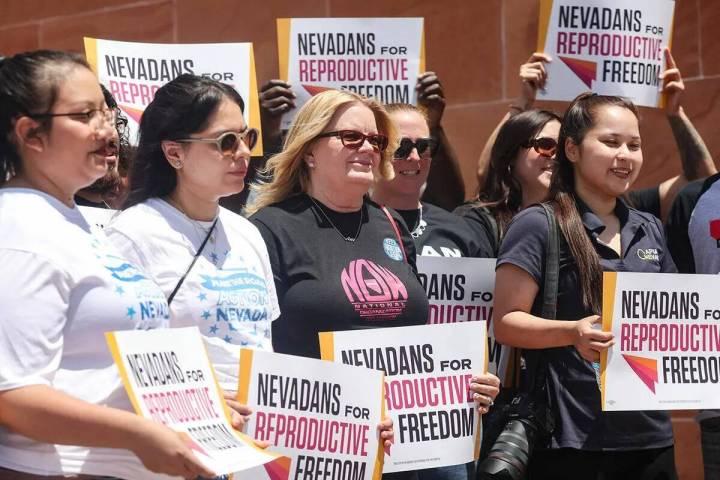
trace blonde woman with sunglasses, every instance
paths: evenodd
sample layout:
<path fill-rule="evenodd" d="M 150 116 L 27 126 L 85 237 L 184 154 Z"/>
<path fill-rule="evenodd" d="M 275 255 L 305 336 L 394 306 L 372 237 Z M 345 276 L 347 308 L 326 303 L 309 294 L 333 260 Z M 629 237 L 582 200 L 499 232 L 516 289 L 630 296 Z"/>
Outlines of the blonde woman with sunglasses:
<path fill-rule="evenodd" d="M 266 247 L 257 229 L 249 221 L 219 206 L 219 199 L 243 190 L 250 154 L 258 138 L 258 132 L 246 124 L 243 117 L 244 101 L 232 87 L 209 79 L 191 75 L 182 75 L 159 89 L 141 119 L 139 147 L 130 174 L 130 193 L 122 210 L 106 228 L 107 235 L 130 258 L 137 262 L 162 288 L 170 304 L 172 327 L 197 326 L 205 338 L 220 384 L 226 391 L 229 404 L 241 415 L 234 418 L 240 424 L 249 411 L 232 401 L 237 385 L 237 369 L 240 347 L 270 350 L 271 323 L 280 314 Z"/>
<path fill-rule="evenodd" d="M 416 275 L 415 250 L 411 236 L 400 216 L 371 201 L 367 195 L 371 186 L 380 178 L 393 178 L 391 156 L 397 147 L 395 130 L 385 110 L 379 103 L 346 91 L 327 91 L 313 97 L 300 111 L 286 138 L 283 151 L 268 161 L 268 170 L 273 172 L 273 182 L 257 186 L 257 201 L 249 206 L 252 221 L 259 229 L 267 244 L 282 313 L 273 327 L 273 346 L 277 352 L 319 358 L 318 332 L 425 324 L 429 308 L 424 291 Z"/>

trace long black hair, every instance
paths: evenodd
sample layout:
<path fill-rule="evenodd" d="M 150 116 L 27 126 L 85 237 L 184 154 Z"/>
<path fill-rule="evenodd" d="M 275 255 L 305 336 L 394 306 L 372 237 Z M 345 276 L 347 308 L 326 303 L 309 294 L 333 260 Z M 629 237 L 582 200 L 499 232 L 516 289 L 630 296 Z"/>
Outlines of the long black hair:
<path fill-rule="evenodd" d="M 551 181 L 549 198 L 553 202 L 558 223 L 570 249 L 577 266 L 581 284 L 583 305 L 598 315 L 601 310 L 602 271 L 599 257 L 589 238 L 577 208 L 575 198 L 575 180 L 573 163 L 567 158 L 566 145 L 568 139 L 579 146 L 589 130 L 595 126 L 599 108 L 607 106 L 617 106 L 629 110 L 639 119 L 638 110 L 632 102 L 622 97 L 599 95 L 592 93 L 584 93 L 575 98 L 566 111 L 562 121 L 558 141 L 557 160 L 558 164 Z"/>
<path fill-rule="evenodd" d="M 560 117 L 554 113 L 546 110 L 535 109 L 522 112 L 508 119 L 501 127 L 492 148 L 490 158 L 490 167 L 484 184 L 480 190 L 474 207 L 486 207 L 494 217 L 497 223 L 500 235 L 502 237 L 512 217 L 520 211 L 522 204 L 522 188 L 519 182 L 515 177 L 513 169 L 516 160 L 521 149 L 526 148 L 539 132 L 551 121 L 561 121 Z"/>
<path fill-rule="evenodd" d="M 48 113 L 55 104 L 60 87 L 71 69 L 79 67 L 90 69 L 86 61 L 79 55 L 74 53 L 48 50 L 37 50 L 4 58 L 0 64 L 0 186 L 22 170 L 22 161 L 13 133 L 15 122 L 19 117 Z M 52 122 L 51 118 L 39 119 L 39 131 L 48 131 Z"/>
<path fill-rule="evenodd" d="M 187 74 L 183 74 L 158 89 L 153 100 L 146 108 L 141 118 L 139 144 L 133 160 L 130 176 L 130 191 L 122 209 L 125 209 L 154 197 L 164 197 L 173 192 L 177 184 L 177 174 L 167 160 L 161 146 L 162 141 L 171 141 L 189 137 L 193 134 L 206 128 L 208 122 L 225 98 L 236 103 L 244 112 L 244 102 L 240 95 L 230 86 L 205 77 Z"/>

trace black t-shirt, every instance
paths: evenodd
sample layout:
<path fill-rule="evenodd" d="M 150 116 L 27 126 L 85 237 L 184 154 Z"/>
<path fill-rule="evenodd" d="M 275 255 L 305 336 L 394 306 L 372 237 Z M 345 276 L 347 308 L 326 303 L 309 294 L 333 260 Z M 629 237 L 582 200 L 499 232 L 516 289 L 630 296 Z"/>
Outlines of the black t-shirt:
<path fill-rule="evenodd" d="M 661 217 L 661 204 L 659 190 L 659 186 L 658 185 L 644 189 L 636 190 L 629 192 L 630 205 L 634 208 L 640 211 L 649 213 L 660 219 Z"/>
<path fill-rule="evenodd" d="M 260 231 L 267 245 L 276 285 L 281 313 L 271 326 L 274 351 L 302 356 L 320 358 L 318 332 L 426 324 L 430 305 L 417 276 L 414 245 L 404 222 L 397 213 L 391 212 L 399 229 L 407 258 L 405 262 L 395 230 L 384 212 L 370 200 L 364 201 L 362 226 L 355 242 L 345 241 L 325 216 L 331 220 L 344 236 L 355 237 L 359 222 L 358 212 L 339 213 L 319 204 L 315 207 L 307 195 L 301 194 L 262 209 L 250 218 Z"/>
<path fill-rule="evenodd" d="M 490 212 L 487 208 L 475 206 L 475 202 L 471 202 L 460 206 L 453 212 L 464 219 L 476 238 L 478 243 L 486 246 L 488 253 L 487 258 L 495 258 L 498 252 L 500 242 L 497 224 Z"/>
<path fill-rule="evenodd" d="M 405 210 L 397 210 L 404 220 L 411 232 L 419 256 L 454 257 L 467 257 L 486 258 L 493 257 L 491 249 L 484 237 L 476 235 L 461 217 L 431 204 L 421 202 L 421 209 Z"/>
<path fill-rule="evenodd" d="M 667 242 L 674 261 L 681 273 L 695 273 L 696 271 L 693 251 L 688 231 L 690 220 L 699 198 L 708 188 L 720 178 L 720 173 L 705 179 L 696 180 L 688 183 L 677 195 L 670 209 L 666 229 Z"/>
<path fill-rule="evenodd" d="M 86 199 L 76 194 L 74 197 L 75 204 L 78 206 L 92 207 L 94 208 L 107 209 L 111 208 L 104 202 L 94 202 Z"/>
<path fill-rule="evenodd" d="M 543 349 L 548 365 L 547 385 L 556 425 L 552 440 L 552 448 L 566 447 L 587 450 L 643 449 L 665 447 L 674 443 L 669 416 L 663 411 L 631 412 L 602 412 L 600 394 L 593 366 L 581 357 L 573 346 Z M 584 226 L 600 258 L 603 271 L 652 272 L 676 272 L 664 240 L 662 228 L 658 218 L 627 207 L 622 200 L 618 200 L 615 210 L 621 225 L 621 257 L 609 247 L 598 242 L 597 237 L 606 227 L 592 211 L 578 200 L 578 206 Z M 540 287 L 545 283 L 542 277 L 548 238 L 548 222 L 541 206 L 532 206 L 516 215 L 509 227 L 500 248 L 498 266 L 508 263 L 515 265 L 529 273 Z M 561 235 L 560 250 L 560 264 L 556 319 L 561 320 L 577 320 L 593 314 L 583 304 L 578 270 L 567 243 Z M 653 255 L 645 255 L 649 248 Z"/>

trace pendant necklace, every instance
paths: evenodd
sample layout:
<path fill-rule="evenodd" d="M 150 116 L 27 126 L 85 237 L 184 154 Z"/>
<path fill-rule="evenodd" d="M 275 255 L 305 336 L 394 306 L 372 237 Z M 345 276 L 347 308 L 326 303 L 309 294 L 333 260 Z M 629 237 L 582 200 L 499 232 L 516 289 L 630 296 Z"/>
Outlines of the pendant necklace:
<path fill-rule="evenodd" d="M 363 221 L 363 209 L 361 206 L 360 214 L 360 218 L 357 230 L 355 236 L 345 236 L 338 228 L 312 196 L 308 195 L 308 197 L 317 209 L 338 234 L 342 238 L 347 242 L 352 243 L 356 241 L 359 236 L 362 227 Z"/>
<path fill-rule="evenodd" d="M 419 219 L 417 225 L 411 233 L 412 238 L 418 238 L 422 236 L 427 226 L 427 222 L 424 221 L 422 215 L 423 209 L 420 205 L 419 214 Z"/>

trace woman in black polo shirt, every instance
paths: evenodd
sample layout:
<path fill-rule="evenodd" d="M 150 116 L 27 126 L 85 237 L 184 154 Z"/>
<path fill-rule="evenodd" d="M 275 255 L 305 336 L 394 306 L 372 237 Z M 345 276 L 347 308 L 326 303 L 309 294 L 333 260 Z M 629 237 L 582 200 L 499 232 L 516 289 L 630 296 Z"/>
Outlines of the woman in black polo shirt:
<path fill-rule="evenodd" d="M 672 430 L 667 412 L 601 412 L 600 395 L 593 363 L 599 361 L 600 352 L 613 344 L 612 333 L 599 331 L 602 271 L 675 272 L 675 267 L 666 248 L 660 223 L 656 217 L 630 209 L 620 197 L 628 190 L 640 171 L 642 156 L 637 110 L 633 104 L 623 98 L 584 94 L 573 100 L 563 119 L 558 142 L 558 166 L 550 187 L 550 201 L 560 228 L 560 268 L 556 319 L 539 318 L 530 313 L 540 286 L 544 284 L 543 271 L 549 228 L 544 212 L 539 205 L 520 212 L 511 223 L 501 245 L 497 265 L 495 312 L 495 334 L 501 343 L 539 351 L 539 357 L 547 366 L 546 390 L 555 426 L 547 449 L 534 451 L 530 467 L 531 478 L 576 479 L 614 478 L 651 479 L 676 479 Z M 640 258 L 636 251 L 655 248 L 659 255 L 654 259 Z"/>

